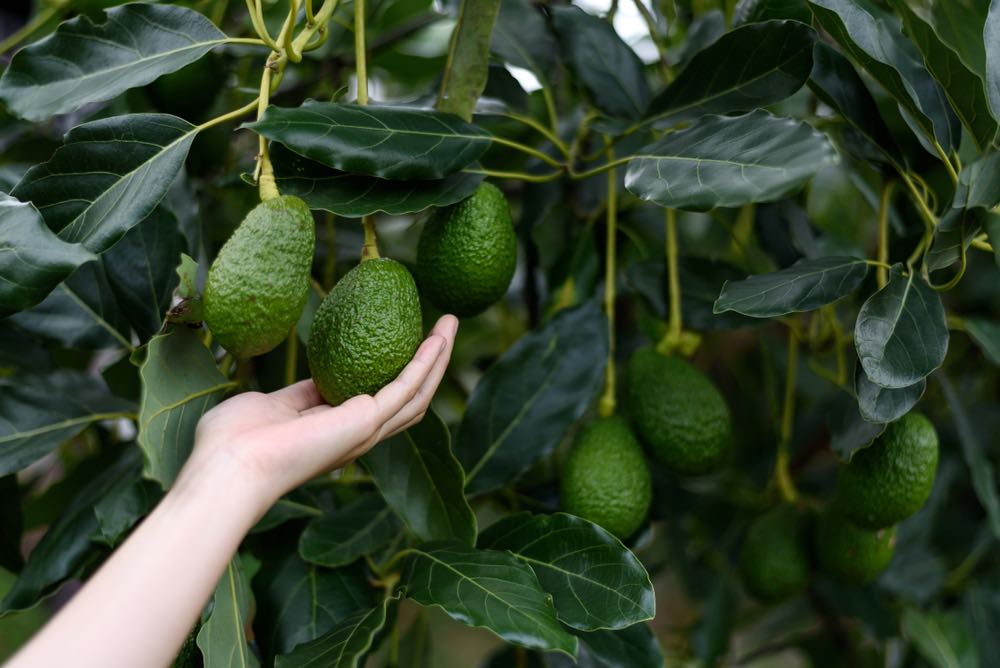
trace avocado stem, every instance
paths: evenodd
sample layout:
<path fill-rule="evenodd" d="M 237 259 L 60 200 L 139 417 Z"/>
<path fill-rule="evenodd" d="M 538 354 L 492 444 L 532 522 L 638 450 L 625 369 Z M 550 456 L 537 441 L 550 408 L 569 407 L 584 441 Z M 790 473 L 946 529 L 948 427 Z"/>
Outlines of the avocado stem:
<path fill-rule="evenodd" d="M 601 417 L 609 417 L 614 414 L 616 406 L 615 341 L 616 249 L 617 209 L 617 175 L 615 170 L 609 170 L 607 174 L 606 241 L 606 263 L 604 306 L 608 324 L 608 355 L 606 367 L 604 391 L 599 401 L 598 412 Z M 605 137 L 608 159 L 612 162 L 614 158 L 613 147 Z"/>
<path fill-rule="evenodd" d="M 797 372 L 798 346 L 798 334 L 793 328 L 789 332 L 786 374 L 779 440 L 777 449 L 773 479 L 782 499 L 787 502 L 796 502 L 798 494 L 789 470 L 789 454 L 788 450 L 792 436 L 794 423 L 795 397 L 795 391 Z"/>
<path fill-rule="evenodd" d="M 372 259 L 378 259 L 380 256 L 378 249 L 376 232 L 373 218 L 370 216 L 365 216 L 362 220 L 364 232 L 364 244 L 362 248 L 361 257 L 362 262 Z"/>

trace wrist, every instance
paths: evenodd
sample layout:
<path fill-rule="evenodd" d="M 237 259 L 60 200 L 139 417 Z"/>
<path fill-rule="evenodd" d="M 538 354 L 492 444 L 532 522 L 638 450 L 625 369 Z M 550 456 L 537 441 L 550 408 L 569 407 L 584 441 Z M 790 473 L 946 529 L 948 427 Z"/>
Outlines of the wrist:
<path fill-rule="evenodd" d="M 167 495 L 167 499 L 174 503 L 193 504 L 212 514 L 220 514 L 236 525 L 248 531 L 273 503 L 272 495 L 259 477 L 247 471 L 247 467 L 235 459 L 221 452 L 211 457 L 200 457 L 196 451 L 182 469 Z"/>

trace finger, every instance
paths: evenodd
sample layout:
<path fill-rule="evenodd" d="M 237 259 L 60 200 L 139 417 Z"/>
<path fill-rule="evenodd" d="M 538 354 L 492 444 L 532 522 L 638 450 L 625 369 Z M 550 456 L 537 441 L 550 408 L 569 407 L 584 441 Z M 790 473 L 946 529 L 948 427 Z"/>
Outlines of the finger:
<path fill-rule="evenodd" d="M 437 334 L 432 334 L 423 342 L 410 362 L 403 370 L 398 377 L 380 390 L 374 397 L 378 407 L 378 417 L 380 425 L 393 417 L 408 402 L 414 397 L 431 370 L 447 344 L 447 339 Z"/>
<path fill-rule="evenodd" d="M 306 379 L 270 393 L 270 397 L 281 402 L 292 409 L 301 412 L 318 406 L 322 406 L 326 403 L 321 396 L 312 379 Z"/>
<path fill-rule="evenodd" d="M 371 395 L 360 395 L 349 399 L 335 407 L 325 405 L 309 409 L 297 419 L 287 422 L 283 426 L 288 432 L 288 440 L 305 449 L 316 448 L 323 451 L 329 450 L 335 454 L 341 455 L 354 448 L 357 443 L 370 440 L 381 424 L 377 412 L 377 405 Z"/>

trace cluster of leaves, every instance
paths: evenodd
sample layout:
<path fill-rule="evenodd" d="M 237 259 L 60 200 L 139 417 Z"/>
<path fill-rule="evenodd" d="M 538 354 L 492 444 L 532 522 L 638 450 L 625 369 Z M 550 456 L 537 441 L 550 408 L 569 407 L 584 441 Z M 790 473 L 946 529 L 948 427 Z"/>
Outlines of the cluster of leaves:
<path fill-rule="evenodd" d="M 315 288 L 297 332 L 302 338 L 324 290 L 358 258 L 361 216 L 377 215 L 388 255 L 413 261 L 415 214 L 463 199 L 486 176 L 496 177 L 515 202 L 524 266 L 506 302 L 463 326 L 451 373 L 426 421 L 378 447 L 347 472 L 315 481 L 284 498 L 261 520 L 227 570 L 196 634 L 204 665 L 254 665 L 258 655 L 277 666 L 354 665 L 381 645 L 391 661 L 434 666 L 424 648 L 428 629 L 417 622 L 398 632 L 412 601 L 511 642 L 491 663 L 588 661 L 603 666 L 660 666 L 666 652 L 710 664 L 742 647 L 870 662 L 901 645 L 908 661 L 951 667 L 995 656 L 1000 610 L 1000 508 L 993 469 L 1000 338 L 998 314 L 1000 166 L 995 148 L 1000 99 L 1000 8 L 983 1 L 758 0 L 638 4 L 652 56 L 643 62 L 605 18 L 571 5 L 510 0 L 465 3 L 439 15 L 428 0 L 382 0 L 366 6 L 369 64 L 381 98 L 407 102 L 363 107 L 342 101 L 355 65 L 352 5 L 335 6 L 325 42 L 291 65 L 261 118 L 245 122 L 265 58 L 246 13 L 221 2 L 129 4 L 71 19 L 13 56 L 1 79 L 0 343 L 0 566 L 18 576 L 0 604 L 4 614 L 31 607 L 66 581 L 90 572 L 162 496 L 186 458 L 198 417 L 234 389 L 273 389 L 308 372 L 292 343 L 230 372 L 202 332 L 170 322 L 173 297 L 194 301 L 201 273 L 257 195 L 240 177 L 252 172 L 257 135 L 269 140 L 278 186 L 319 212 Z M 627 547 L 591 522 L 558 512 L 557 471 L 563 445 L 594 404 L 607 361 L 670 334 L 665 319 L 701 333 L 696 361 L 717 378 L 735 415 L 736 451 L 724 473 L 689 481 L 655 469 L 652 521 Z M 774 445 L 790 446 L 790 473 L 805 498 L 829 498 L 835 467 L 919 403 L 943 432 L 942 466 L 928 507 L 901 525 L 895 561 L 875 585 L 851 590 L 819 579 L 807 595 L 770 611 L 748 603 L 732 573 L 740 538 L 750 520 L 773 501 Z M 663 256 L 665 208 L 676 214 L 682 254 L 676 264 Z M 620 286 L 611 333 L 596 296 L 613 283 Z M 24 530 L 49 527 L 24 564 L 19 547 Z M 287 8 L 275 2 L 262 17 L 275 35 Z M 679 602 L 654 622 L 654 591 Z M 528 72 L 541 86 L 529 94 L 510 71 Z M 786 339 L 802 347 L 807 364 L 795 366 Z M 604 240 L 602 225 L 622 231 L 619 247 Z M 779 374 L 796 390 L 782 403 Z M 677 268 L 680 289 L 665 288 Z"/>

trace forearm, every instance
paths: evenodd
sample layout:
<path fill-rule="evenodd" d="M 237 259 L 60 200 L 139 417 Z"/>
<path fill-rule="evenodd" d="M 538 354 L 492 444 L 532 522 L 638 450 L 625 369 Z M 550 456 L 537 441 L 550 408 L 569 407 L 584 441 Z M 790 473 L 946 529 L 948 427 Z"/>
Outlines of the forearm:
<path fill-rule="evenodd" d="M 157 507 L 67 605 L 10 663 L 8 668 L 29 668 L 67 665 L 112 667 L 161 666 L 169 665 L 210 596 L 218 580 L 246 532 L 263 511 L 257 494 L 236 470 L 223 463 L 184 476 Z"/>

